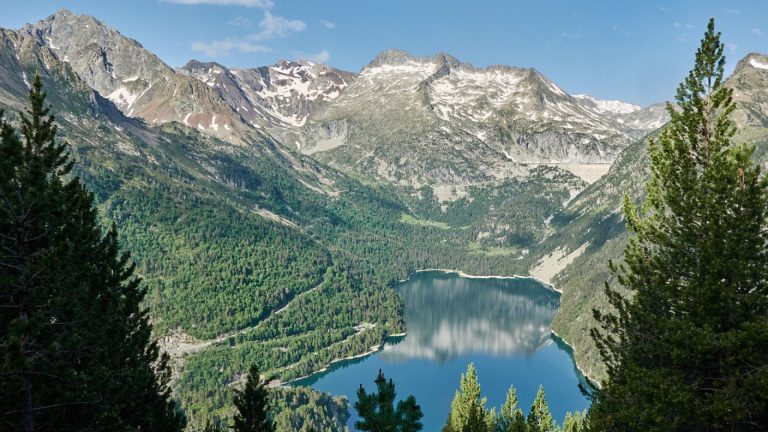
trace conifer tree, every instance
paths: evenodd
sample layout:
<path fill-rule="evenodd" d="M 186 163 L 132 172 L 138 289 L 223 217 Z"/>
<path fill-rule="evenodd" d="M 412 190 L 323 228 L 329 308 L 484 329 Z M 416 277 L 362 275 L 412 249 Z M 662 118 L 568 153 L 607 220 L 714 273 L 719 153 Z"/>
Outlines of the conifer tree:
<path fill-rule="evenodd" d="M 485 418 L 486 416 L 483 408 L 475 401 L 471 401 L 467 409 L 467 419 L 461 425 L 460 432 L 488 432 L 487 425 Z"/>
<path fill-rule="evenodd" d="M 391 379 L 387 381 L 380 369 L 376 381 L 377 393 L 367 394 L 361 384 L 357 392 L 358 401 L 353 405 L 361 419 L 355 423 L 355 428 L 362 431 L 383 432 L 416 432 L 422 430 L 423 425 L 420 420 L 423 416 L 421 409 L 412 395 L 403 401 L 399 401 L 395 407 L 394 402 L 396 398 L 395 385 Z"/>
<path fill-rule="evenodd" d="M 497 427 L 497 414 L 496 409 L 497 408 L 493 407 L 486 412 L 485 419 L 485 430 L 489 432 L 495 431 Z"/>
<path fill-rule="evenodd" d="M 520 408 L 516 391 L 515 386 L 510 386 L 496 424 L 496 430 L 499 432 L 526 432 L 526 426 L 524 414 Z"/>
<path fill-rule="evenodd" d="M 608 369 L 608 378 L 588 414 L 590 429 L 598 431 L 686 431 L 765 430 L 768 420 L 768 229 L 768 184 L 759 167 L 752 162 L 753 147 L 732 143 L 736 128 L 729 117 L 734 109 L 732 90 L 724 86 L 724 49 L 711 19 L 696 54 L 694 67 L 676 92 L 677 108 L 667 105 L 671 120 L 658 140 L 650 140 L 648 150 L 651 164 L 647 198 L 640 209 L 625 198 L 625 212 L 628 226 L 635 234 L 625 250 L 623 266 L 611 264 L 620 284 L 632 294 L 626 297 L 606 284 L 606 292 L 614 310 L 594 313 L 602 328 L 591 331 Z"/>
<path fill-rule="evenodd" d="M 486 417 L 488 413 L 485 406 L 487 399 L 481 396 L 481 389 L 477 377 L 476 370 L 474 364 L 470 363 L 465 374 L 462 374 L 460 381 L 460 390 L 456 392 L 446 424 L 443 429 L 444 432 L 461 432 L 469 430 L 487 430 L 488 424 Z"/>
<path fill-rule="evenodd" d="M 586 416 L 586 412 L 581 412 L 578 411 L 574 412 L 567 412 L 563 423 L 562 432 L 585 432 L 584 420 Z"/>
<path fill-rule="evenodd" d="M 258 368 L 255 364 L 250 367 L 246 380 L 245 388 L 241 391 L 235 390 L 234 405 L 237 411 L 235 415 L 233 429 L 237 432 L 274 432 L 275 428 L 273 423 L 269 416 L 269 395 L 264 382 L 261 378 L 259 372 Z"/>
<path fill-rule="evenodd" d="M 543 386 L 540 385 L 535 399 L 528 414 L 527 423 L 527 428 L 528 432 L 554 432 L 558 430 L 557 425 L 550 412 L 546 399 Z"/>
<path fill-rule="evenodd" d="M 128 255 L 120 253 L 115 228 L 104 236 L 98 223 L 92 195 L 70 172 L 74 165 L 65 145 L 56 141 L 56 127 L 47 107 L 40 77 L 36 75 L 29 94 L 29 108 L 21 116 L 21 136 L 0 114 L 0 341 L 0 415 L 4 429 L 28 431 L 133 430 L 173 431 L 183 429 L 183 419 L 169 398 L 167 359 L 159 358 L 157 346 L 149 341 L 151 330 L 146 312 L 139 307 L 145 293 L 134 276 Z"/>

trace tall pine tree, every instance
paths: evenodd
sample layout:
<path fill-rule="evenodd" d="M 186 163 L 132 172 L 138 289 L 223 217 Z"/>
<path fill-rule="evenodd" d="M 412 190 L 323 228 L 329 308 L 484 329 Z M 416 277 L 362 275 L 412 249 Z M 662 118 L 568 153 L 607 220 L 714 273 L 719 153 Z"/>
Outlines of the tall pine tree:
<path fill-rule="evenodd" d="M 353 405 L 361 419 L 355 423 L 355 428 L 362 431 L 381 432 L 416 432 L 422 430 L 422 424 L 420 420 L 423 416 L 421 409 L 412 395 L 403 401 L 399 401 L 395 407 L 394 402 L 396 398 L 395 385 L 391 379 L 387 381 L 380 369 L 376 381 L 377 393 L 367 394 L 362 384 L 357 392 L 358 401 Z"/>
<path fill-rule="evenodd" d="M 606 285 L 613 312 L 594 311 L 601 328 L 592 333 L 608 369 L 608 380 L 598 394 L 588 416 L 593 431 L 686 431 L 765 430 L 768 426 L 768 229 L 768 184 L 759 167 L 752 162 L 753 148 L 731 142 L 736 129 L 730 117 L 734 107 L 731 90 L 723 85 L 725 60 L 719 32 L 715 32 L 712 19 L 696 54 L 694 68 L 676 92 L 677 108 L 667 105 L 671 120 L 658 139 L 649 141 L 651 168 L 647 199 L 640 209 L 625 199 L 625 212 L 629 228 L 635 233 L 625 251 L 625 265 L 610 267 L 618 274 L 618 282 L 632 294 L 628 298 Z"/>
<path fill-rule="evenodd" d="M 234 404 L 237 411 L 235 415 L 233 429 L 237 432 L 275 432 L 275 427 L 269 415 L 269 395 L 264 382 L 261 378 L 258 369 L 256 365 L 252 365 L 249 370 L 244 389 L 235 393 Z"/>
<path fill-rule="evenodd" d="M 26 431 L 109 431 L 132 430 L 176 431 L 183 427 L 183 420 L 169 397 L 167 359 L 159 358 L 158 348 L 150 339 L 151 330 L 146 312 L 139 307 L 145 293 L 134 276 L 127 254 L 120 254 L 115 228 L 104 236 L 98 222 L 92 196 L 71 172 L 73 164 L 65 144 L 57 143 L 54 119 L 46 105 L 41 80 L 37 75 L 29 94 L 29 108 L 21 116 L 21 136 L 0 114 L 0 340 L 0 421 L 5 429 Z"/>
<path fill-rule="evenodd" d="M 542 385 L 540 385 L 535 399 L 528 414 L 527 423 L 527 428 L 528 432 L 556 432 L 558 428 L 556 423 L 551 415 Z"/>
<path fill-rule="evenodd" d="M 65 145 L 56 142 L 56 127 L 47 107 L 40 77 L 36 76 L 29 94 L 29 108 L 21 116 L 21 135 L 0 115 L 0 341 L 0 422 L 4 430 L 39 431 L 110 431 L 133 430 L 176 431 L 183 429 L 184 420 L 169 397 L 167 357 L 159 357 L 158 346 L 150 341 L 151 329 L 146 312 L 139 306 L 145 294 L 133 272 L 128 254 L 120 253 L 115 227 L 104 236 L 98 222 L 92 196 L 71 172 L 74 165 Z"/>
<path fill-rule="evenodd" d="M 519 407 L 518 397 L 514 386 L 510 386 L 500 413 L 496 422 L 496 430 L 500 432 L 526 432 L 526 425 L 525 418 L 522 411 Z"/>
<path fill-rule="evenodd" d="M 481 430 L 488 430 L 488 421 L 486 417 L 490 415 L 485 407 L 487 399 L 481 396 L 481 389 L 478 380 L 476 371 L 474 364 L 470 363 L 465 374 L 461 374 L 460 385 L 460 390 L 456 392 L 455 396 L 451 404 L 451 409 L 446 424 L 443 428 L 443 432 L 459 432 Z"/>

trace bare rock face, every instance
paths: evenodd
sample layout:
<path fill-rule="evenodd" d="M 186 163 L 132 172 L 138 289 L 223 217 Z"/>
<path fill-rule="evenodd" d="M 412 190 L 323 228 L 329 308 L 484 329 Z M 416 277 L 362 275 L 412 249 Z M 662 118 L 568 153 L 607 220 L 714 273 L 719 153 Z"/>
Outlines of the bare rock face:
<path fill-rule="evenodd" d="M 610 165 L 628 143 L 667 120 L 661 107 L 642 108 L 618 101 L 600 101 L 587 96 L 571 96 L 533 69 L 498 66 L 479 69 L 443 53 L 430 57 L 415 57 L 397 49 L 383 52 L 357 74 L 306 61 L 285 61 L 257 68 L 229 68 L 213 62 L 191 61 L 175 71 L 138 43 L 90 16 L 76 15 L 64 9 L 35 24 L 24 27 L 20 32 L 69 66 L 96 92 L 113 102 L 125 115 L 154 123 L 174 121 L 235 143 L 247 141 L 249 133 L 267 133 L 287 145 L 323 160 L 339 168 L 377 180 L 418 187 L 423 185 L 450 186 L 495 183 L 511 178 L 526 178 L 531 169 L 543 164 L 567 168 L 571 165 Z"/>
<path fill-rule="evenodd" d="M 151 123 L 160 123 L 176 121 L 221 137 L 237 141 L 240 133 L 250 129 L 242 120 L 239 115 L 226 104 L 218 94 L 199 80 L 177 73 L 138 42 L 125 36 L 90 16 L 72 14 L 67 10 L 63 9 L 35 24 L 24 27 L 20 32 L 48 49 L 60 60 L 70 65 L 80 78 L 100 94 L 111 101 L 127 116 L 141 118 Z"/>
<path fill-rule="evenodd" d="M 253 128 L 265 130 L 284 141 L 291 141 L 310 115 L 322 110 L 324 106 L 337 97 L 357 76 L 352 73 L 338 70 L 324 65 L 306 61 L 281 61 L 274 65 L 248 69 L 230 69 L 215 63 L 204 63 L 193 60 L 181 68 L 179 72 L 198 79 L 217 92 L 229 107 L 239 114 L 242 119 Z"/>
<path fill-rule="evenodd" d="M 441 185 L 472 184 L 497 181 L 503 178 L 526 176 L 532 166 L 547 164 L 564 166 L 570 164 L 610 164 L 635 136 L 652 128 L 649 121 L 629 121 L 624 116 L 637 115 L 644 109 L 618 101 L 599 101 L 585 96 L 577 97 L 569 95 L 535 70 L 501 66 L 476 68 L 443 53 L 430 57 L 415 57 L 399 50 L 390 50 L 382 53 L 362 70 L 360 75 L 342 94 L 316 113 L 310 114 L 297 145 L 302 152 L 312 154 L 340 168 L 383 180 L 417 187 L 423 184 Z"/>

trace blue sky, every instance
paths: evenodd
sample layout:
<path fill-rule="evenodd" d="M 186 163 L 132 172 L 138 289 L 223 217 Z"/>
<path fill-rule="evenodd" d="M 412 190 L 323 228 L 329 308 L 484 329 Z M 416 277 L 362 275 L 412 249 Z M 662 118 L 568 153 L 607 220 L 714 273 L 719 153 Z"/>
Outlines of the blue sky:
<path fill-rule="evenodd" d="M 190 59 L 213 60 L 229 66 L 250 67 L 270 64 L 280 59 L 309 58 L 346 70 L 358 71 L 385 48 L 400 48 L 416 55 L 429 55 L 442 51 L 477 66 L 501 64 L 536 68 L 571 94 L 588 93 L 600 98 L 620 99 L 644 105 L 672 98 L 675 88 L 691 66 L 696 47 L 709 17 L 714 16 L 726 46 L 730 69 L 748 52 L 768 52 L 768 1 L 663 0 L 637 1 L 607 0 L 602 1 L 556 0 L 523 1 L 381 0 L 89 0 L 58 1 L 38 0 L 0 0 L 3 12 L 0 18 L 1 27 L 16 28 L 43 18 L 64 6 L 76 13 L 92 15 L 142 43 L 171 66 L 180 66 Z"/>

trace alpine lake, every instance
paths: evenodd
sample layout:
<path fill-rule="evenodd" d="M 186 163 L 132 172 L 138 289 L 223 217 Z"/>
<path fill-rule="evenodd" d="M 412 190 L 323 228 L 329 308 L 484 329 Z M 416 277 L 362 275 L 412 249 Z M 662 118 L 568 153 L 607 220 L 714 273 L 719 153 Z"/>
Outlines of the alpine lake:
<path fill-rule="evenodd" d="M 404 300 L 407 335 L 389 338 L 378 353 L 333 363 L 327 370 L 290 383 L 297 386 L 308 386 L 327 393 L 346 396 L 350 402 L 350 431 L 358 418 L 353 407 L 357 390 L 362 383 L 368 392 L 375 391 L 374 381 L 380 369 L 396 383 L 397 401 L 413 394 L 423 411 L 424 432 L 440 431 L 445 423 L 454 394 L 458 390 L 460 377 L 470 363 L 474 363 L 483 394 L 487 399 L 486 408 L 501 407 L 510 385 L 515 385 L 521 408 L 526 416 L 539 388 L 543 384 L 549 406 L 555 420 L 561 425 L 567 411 L 580 411 L 589 407 L 592 387 L 576 367 L 569 347 L 551 333 L 551 322 L 559 306 L 560 294 L 533 279 L 519 278 L 473 278 L 440 271 L 417 272 L 395 287 Z"/>

